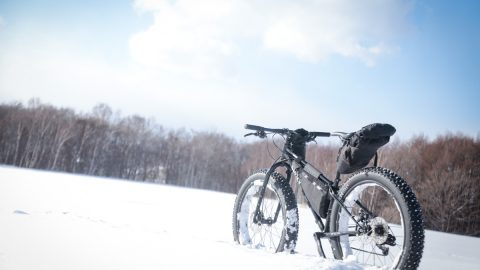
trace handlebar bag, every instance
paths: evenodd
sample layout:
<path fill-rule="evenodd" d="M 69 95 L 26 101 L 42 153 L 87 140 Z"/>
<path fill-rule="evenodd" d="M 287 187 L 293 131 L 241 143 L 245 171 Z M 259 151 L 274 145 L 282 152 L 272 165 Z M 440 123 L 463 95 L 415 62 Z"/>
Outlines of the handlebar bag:
<path fill-rule="evenodd" d="M 343 146 L 339 150 L 339 154 L 337 157 L 337 171 L 341 174 L 349 174 L 368 165 L 368 164 L 379 148 L 389 142 L 390 137 L 396 132 L 396 129 L 392 126 L 388 124 L 375 123 L 366 126 L 355 132 L 351 133 L 345 138 Z"/>

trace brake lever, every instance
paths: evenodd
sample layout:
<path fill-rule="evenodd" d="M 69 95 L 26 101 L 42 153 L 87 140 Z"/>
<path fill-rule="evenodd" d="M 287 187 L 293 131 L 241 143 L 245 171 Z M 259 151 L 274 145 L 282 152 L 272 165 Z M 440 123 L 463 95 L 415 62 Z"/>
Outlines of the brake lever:
<path fill-rule="evenodd" d="M 244 137 L 250 136 L 252 135 L 257 136 L 261 138 L 266 138 L 267 136 L 267 134 L 263 131 L 258 131 L 254 133 L 249 133 L 244 135 Z"/>
<path fill-rule="evenodd" d="M 316 138 L 316 136 L 310 135 L 309 133 L 308 138 L 306 142 L 313 142 L 317 143 Z"/>
<path fill-rule="evenodd" d="M 256 134 L 259 138 L 263 138 L 262 139 L 267 137 L 267 133 L 266 135 L 265 131 L 257 131 Z"/>

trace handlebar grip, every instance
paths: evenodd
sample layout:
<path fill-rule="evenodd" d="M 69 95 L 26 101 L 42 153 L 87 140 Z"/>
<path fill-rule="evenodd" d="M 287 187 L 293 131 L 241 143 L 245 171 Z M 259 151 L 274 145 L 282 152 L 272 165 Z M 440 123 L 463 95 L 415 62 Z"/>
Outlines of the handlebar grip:
<path fill-rule="evenodd" d="M 264 127 L 253 125 L 247 124 L 243 127 L 246 129 L 258 131 L 264 131 L 265 129 Z"/>
<path fill-rule="evenodd" d="M 318 137 L 329 137 L 332 135 L 328 132 L 310 132 L 310 136 L 311 135 Z"/>
<path fill-rule="evenodd" d="M 285 134 L 288 130 L 289 129 L 277 129 L 267 128 L 259 126 L 247 124 L 245 126 L 246 130 L 247 129 L 264 132 L 269 132 L 281 134 Z"/>

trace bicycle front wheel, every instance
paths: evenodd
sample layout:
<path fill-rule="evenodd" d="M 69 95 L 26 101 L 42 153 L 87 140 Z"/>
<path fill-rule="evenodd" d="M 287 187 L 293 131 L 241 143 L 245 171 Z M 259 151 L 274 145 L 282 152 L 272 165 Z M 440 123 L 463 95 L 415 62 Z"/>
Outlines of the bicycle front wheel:
<path fill-rule="evenodd" d="M 248 177 L 242 186 L 235 201 L 232 224 L 234 240 L 240 244 L 253 248 L 266 250 L 273 253 L 283 251 L 293 252 L 296 242 L 298 234 L 298 212 L 296 200 L 290 185 L 284 177 L 277 173 L 273 173 L 270 177 L 261 205 L 260 210 L 256 218 L 254 217 L 260 194 L 266 175 L 267 170 L 262 170 Z"/>
<path fill-rule="evenodd" d="M 348 179 L 339 191 L 339 195 L 343 206 L 337 201 L 333 204 L 329 222 L 329 232 L 338 232 L 342 235 L 332 240 L 332 247 L 335 258 L 342 259 L 352 255 L 362 264 L 376 266 L 389 269 L 417 269 L 422 256 L 424 244 L 424 230 L 423 219 L 420 206 L 413 191 L 403 179 L 389 170 L 377 167 L 372 167 L 361 170 Z"/>

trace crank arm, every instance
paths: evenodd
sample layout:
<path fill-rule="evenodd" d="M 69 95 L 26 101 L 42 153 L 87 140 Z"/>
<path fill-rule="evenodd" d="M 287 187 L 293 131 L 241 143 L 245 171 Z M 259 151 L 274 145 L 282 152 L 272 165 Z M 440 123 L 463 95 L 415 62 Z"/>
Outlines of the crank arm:
<path fill-rule="evenodd" d="M 352 236 L 356 236 L 357 234 L 357 232 L 355 231 L 349 231 L 347 232 L 334 232 L 330 233 L 326 232 L 317 232 L 316 234 L 318 238 L 332 238 L 341 236 L 345 235 Z"/>

